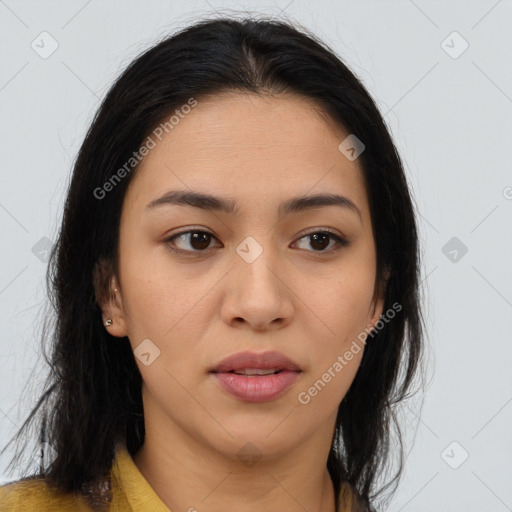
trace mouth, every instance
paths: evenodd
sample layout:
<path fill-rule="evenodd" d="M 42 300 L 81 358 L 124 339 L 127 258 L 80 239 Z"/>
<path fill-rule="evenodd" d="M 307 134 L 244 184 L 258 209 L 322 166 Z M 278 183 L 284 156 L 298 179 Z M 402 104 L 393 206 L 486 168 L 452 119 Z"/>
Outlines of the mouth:
<path fill-rule="evenodd" d="M 253 377 L 269 375 L 280 373 L 285 370 L 277 369 L 244 369 L 240 370 L 235 371 L 233 370 L 224 373 L 232 373 L 238 375 L 242 375 L 250 377 Z M 216 373 L 218 372 L 213 372 Z"/>
<path fill-rule="evenodd" d="M 244 402 L 266 402 L 274 400 L 281 396 L 287 391 L 296 383 L 300 376 L 300 372 L 294 371 L 283 370 L 274 373 L 250 375 L 232 372 L 220 373 L 215 372 L 211 374 L 220 385 L 220 389 L 232 397 Z"/>
<path fill-rule="evenodd" d="M 247 352 L 243 352 L 232 355 L 226 358 L 209 371 L 212 373 L 233 373 L 247 375 L 265 375 L 287 371 L 301 372 L 301 369 L 298 364 L 289 358 L 278 352 L 267 352 L 261 353 Z"/>
<path fill-rule="evenodd" d="M 294 361 L 277 352 L 268 352 L 261 354 L 246 352 L 233 355 L 225 359 L 210 372 L 219 384 L 222 390 L 231 396 L 245 402 L 262 402 L 274 400 L 286 392 L 298 379 L 302 371 Z"/>

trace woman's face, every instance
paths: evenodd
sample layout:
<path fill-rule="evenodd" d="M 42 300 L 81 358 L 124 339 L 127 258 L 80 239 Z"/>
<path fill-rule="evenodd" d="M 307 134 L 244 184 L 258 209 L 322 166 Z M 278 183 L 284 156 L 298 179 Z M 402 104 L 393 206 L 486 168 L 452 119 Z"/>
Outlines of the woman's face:
<path fill-rule="evenodd" d="M 128 336 L 144 383 L 143 391 L 146 431 L 158 430 L 164 438 L 180 435 L 189 441 L 235 459 L 248 441 L 259 456 L 273 458 L 314 439 L 329 450 L 338 407 L 351 385 L 360 364 L 364 346 L 359 335 L 378 320 L 382 310 L 382 300 L 374 302 L 376 259 L 369 208 L 362 172 L 357 160 L 351 161 L 337 148 L 344 139 L 314 110 L 311 102 L 298 96 L 265 97 L 232 93 L 202 100 L 166 134 L 165 129 L 138 168 L 125 197 L 121 219 L 117 302 L 109 305 L 106 314 L 115 320 L 108 330 L 115 336 Z M 258 354 L 275 350 L 296 363 L 301 372 L 282 370 L 279 377 L 219 375 L 211 371 L 228 356 L 247 351 Z M 159 200 L 172 191 L 215 196 L 214 200 L 189 205 L 179 201 Z M 319 195 L 340 195 L 350 201 L 327 205 L 302 202 L 287 208 L 291 200 Z M 238 391 L 227 391 L 221 382 L 232 382 Z M 221 202 L 235 208 L 219 208 Z M 352 358 L 344 357 L 351 348 Z M 278 387 L 286 380 L 288 388 Z"/>

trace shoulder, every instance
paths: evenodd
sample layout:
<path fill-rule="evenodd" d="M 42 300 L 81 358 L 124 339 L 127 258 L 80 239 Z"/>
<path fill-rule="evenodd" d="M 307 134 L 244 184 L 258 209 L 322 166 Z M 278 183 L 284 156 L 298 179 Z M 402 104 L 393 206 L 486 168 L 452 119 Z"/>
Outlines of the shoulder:
<path fill-rule="evenodd" d="M 31 477 L 0 486 L 0 510 L 3 512 L 13 512 L 17 511 L 30 512 L 48 512 L 58 510 L 62 510 L 84 512 L 90 512 L 90 508 L 86 506 L 82 499 L 78 496 L 71 493 L 64 493 L 50 487 L 44 479 Z"/>

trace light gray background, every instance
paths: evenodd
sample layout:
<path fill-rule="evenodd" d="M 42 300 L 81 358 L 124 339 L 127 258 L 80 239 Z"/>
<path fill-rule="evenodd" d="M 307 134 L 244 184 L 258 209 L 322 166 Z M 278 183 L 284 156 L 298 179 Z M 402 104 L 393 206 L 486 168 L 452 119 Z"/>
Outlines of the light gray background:
<path fill-rule="evenodd" d="M 389 511 L 512 511 L 512 380 L 511 363 L 512 273 L 510 267 L 512 248 L 512 141 L 512 1 L 326 1 L 286 0 L 272 3 L 205 1 L 28 1 L 0 0 L 0 135 L 1 155 L 0 220 L 2 247 L 0 254 L 0 442 L 2 447 L 35 401 L 45 369 L 37 363 L 42 306 L 44 302 L 45 238 L 55 241 L 71 166 L 94 113 L 113 80 L 138 53 L 163 36 L 208 13 L 247 10 L 290 17 L 302 23 L 333 47 L 367 86 L 385 116 L 404 161 L 420 215 L 426 316 L 428 324 L 428 374 L 430 378 L 422 410 L 420 398 L 409 402 L 404 419 L 409 454 L 403 480 Z M 45 30 L 58 42 L 58 49 L 45 60 L 31 48 L 31 42 L 51 49 L 49 38 L 41 42 Z M 5 457 L 0 463 L 0 478 L 8 480 Z M 445 245 L 455 236 L 455 246 Z M 465 41 L 470 45 L 460 56 Z"/>

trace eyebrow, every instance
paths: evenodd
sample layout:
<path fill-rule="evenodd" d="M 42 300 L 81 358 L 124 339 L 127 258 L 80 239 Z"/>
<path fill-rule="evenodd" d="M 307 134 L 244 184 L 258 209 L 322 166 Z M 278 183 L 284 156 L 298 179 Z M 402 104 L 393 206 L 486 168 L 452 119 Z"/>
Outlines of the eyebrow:
<path fill-rule="evenodd" d="M 208 211 L 217 211 L 232 214 L 238 214 L 238 208 L 235 201 L 203 193 L 187 190 L 172 190 L 147 204 L 146 211 L 155 209 L 159 207 L 173 205 L 189 206 L 202 209 Z M 337 194 L 316 194 L 318 195 L 302 196 L 292 198 L 282 203 L 279 207 L 279 213 L 286 215 L 320 207 L 335 206 L 342 207 L 357 214 L 361 220 L 362 216 L 360 211 L 352 200 L 345 196 Z"/>

